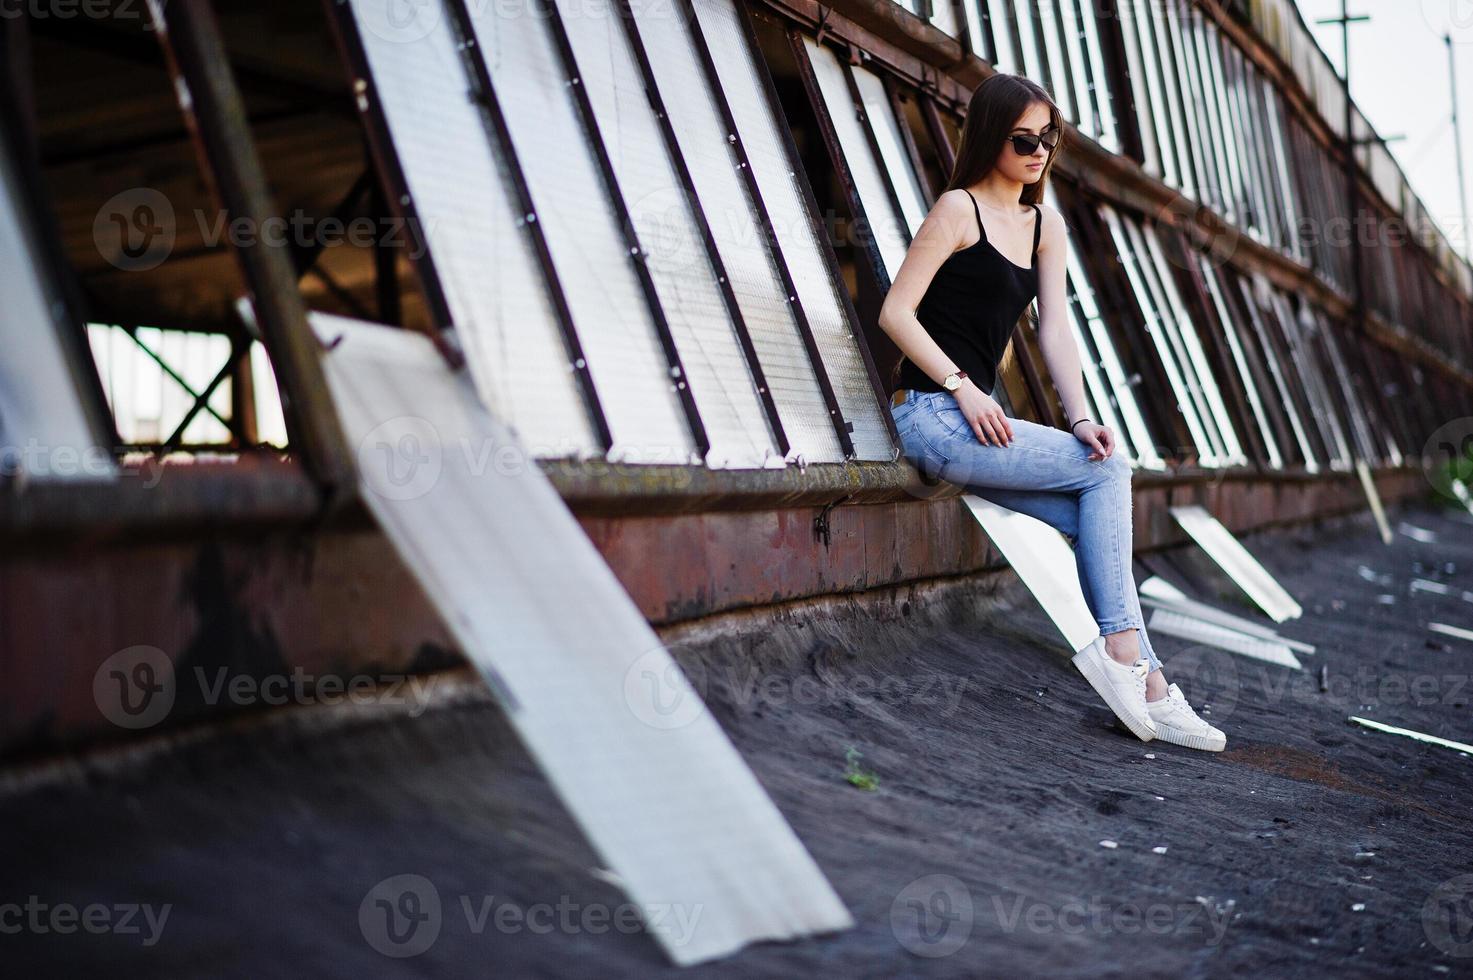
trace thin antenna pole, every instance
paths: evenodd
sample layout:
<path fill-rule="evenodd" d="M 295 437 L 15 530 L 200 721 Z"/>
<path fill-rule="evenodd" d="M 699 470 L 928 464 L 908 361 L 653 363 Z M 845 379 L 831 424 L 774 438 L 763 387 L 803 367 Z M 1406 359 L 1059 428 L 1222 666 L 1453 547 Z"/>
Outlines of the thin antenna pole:
<path fill-rule="evenodd" d="M 1469 206 L 1467 192 L 1463 148 L 1463 141 L 1460 123 L 1455 51 L 1450 33 L 1444 33 L 1444 39 L 1448 54 L 1449 74 L 1451 89 L 1452 121 L 1455 138 L 1456 157 L 1462 220 L 1461 233 L 1464 258 L 1473 258 L 1473 246 L 1470 246 L 1470 237 L 1473 233 L 1469 221 Z"/>

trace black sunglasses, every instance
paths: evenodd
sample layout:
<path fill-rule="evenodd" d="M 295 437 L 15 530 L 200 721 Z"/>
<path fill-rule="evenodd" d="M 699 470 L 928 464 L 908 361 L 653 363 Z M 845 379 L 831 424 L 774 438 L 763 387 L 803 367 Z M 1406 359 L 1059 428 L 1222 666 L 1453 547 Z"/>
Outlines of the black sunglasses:
<path fill-rule="evenodd" d="M 1020 134 L 1007 137 L 1011 142 L 1016 153 L 1023 156 L 1030 156 L 1034 154 L 1040 143 L 1050 152 L 1057 146 L 1059 138 L 1059 131 L 1055 129 L 1041 134 Z"/>

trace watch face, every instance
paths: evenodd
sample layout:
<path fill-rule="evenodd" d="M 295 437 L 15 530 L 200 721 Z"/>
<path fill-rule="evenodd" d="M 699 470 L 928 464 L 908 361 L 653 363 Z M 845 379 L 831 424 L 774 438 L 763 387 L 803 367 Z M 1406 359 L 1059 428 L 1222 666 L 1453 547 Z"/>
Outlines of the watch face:
<path fill-rule="evenodd" d="M 960 379 L 955 375 L 949 375 L 943 382 L 945 388 L 949 391 L 956 391 L 960 386 Z"/>

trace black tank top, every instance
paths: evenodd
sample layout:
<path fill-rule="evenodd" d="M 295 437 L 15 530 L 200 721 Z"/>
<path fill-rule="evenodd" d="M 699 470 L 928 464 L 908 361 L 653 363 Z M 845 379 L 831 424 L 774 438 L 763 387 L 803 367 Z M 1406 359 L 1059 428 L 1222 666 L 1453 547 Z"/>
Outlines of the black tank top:
<path fill-rule="evenodd" d="M 958 365 L 979 388 L 990 393 L 996 382 L 996 370 L 1021 315 L 1037 295 L 1037 254 L 1041 231 L 1041 212 L 1035 203 L 1035 229 L 1030 268 L 1019 267 L 989 243 L 975 199 L 968 190 L 976 214 L 980 237 L 977 243 L 954 252 L 941 264 L 916 310 L 917 319 L 946 354 Z M 892 391 L 903 388 L 925 391 L 945 390 L 912 362 L 903 357 Z"/>

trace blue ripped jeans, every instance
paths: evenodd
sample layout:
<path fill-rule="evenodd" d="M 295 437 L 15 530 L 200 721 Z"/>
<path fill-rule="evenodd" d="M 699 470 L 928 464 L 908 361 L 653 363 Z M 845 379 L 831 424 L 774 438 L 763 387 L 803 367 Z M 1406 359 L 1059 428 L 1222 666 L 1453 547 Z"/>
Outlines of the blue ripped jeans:
<path fill-rule="evenodd" d="M 1090 461 L 1090 449 L 1066 431 L 1009 417 L 1014 437 L 1011 445 L 1000 447 L 980 442 L 950 393 L 908 391 L 905 403 L 891 408 L 905 456 L 926 478 L 943 480 L 1009 509 L 1039 519 L 1063 533 L 1073 547 L 1084 598 L 1103 635 L 1133 628 L 1138 630 L 1139 646 L 1153 672 L 1161 667 L 1146 632 L 1132 570 L 1133 558 L 1131 468 L 1118 450 L 1108 460 Z"/>

